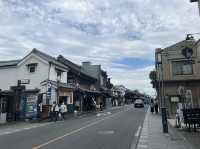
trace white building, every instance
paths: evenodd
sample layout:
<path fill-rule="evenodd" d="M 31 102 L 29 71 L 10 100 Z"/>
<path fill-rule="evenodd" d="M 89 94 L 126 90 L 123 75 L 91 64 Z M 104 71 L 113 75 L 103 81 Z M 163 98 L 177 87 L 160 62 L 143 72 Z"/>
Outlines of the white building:
<path fill-rule="evenodd" d="M 57 101 L 57 88 L 58 84 L 63 84 L 67 86 L 67 77 L 68 67 L 67 67 L 61 63 L 60 63 L 54 58 L 42 52 L 35 49 L 33 49 L 29 54 L 22 59 L 20 60 L 4 61 L 0 61 L 0 89 L 3 91 L 11 91 L 11 87 L 15 87 L 19 85 L 24 85 L 25 87 L 25 91 L 27 91 L 31 93 L 33 90 L 34 94 L 30 95 L 30 97 L 27 97 L 26 103 L 30 101 L 31 102 L 38 102 L 38 97 L 42 98 L 40 99 L 43 103 L 43 105 L 50 105 L 54 102 L 52 101 Z M 38 91 L 36 95 L 35 93 L 36 89 Z M 33 107 L 28 107 L 33 110 L 34 110 Z M 19 84 L 20 81 L 23 84 Z M 20 104 L 19 107 L 17 108 L 20 108 Z"/>
<path fill-rule="evenodd" d="M 33 49 L 29 54 L 22 59 L 21 60 L 7 61 L 1 61 L 0 64 L 0 89 L 3 90 L 10 90 L 11 85 L 12 86 L 17 86 L 18 84 L 18 80 L 29 80 L 29 84 L 25 84 L 27 90 L 39 89 L 41 94 L 42 93 L 46 93 L 47 91 L 47 83 L 45 82 L 55 82 L 55 84 L 58 80 L 62 83 L 66 83 L 67 85 L 67 74 L 68 68 L 64 65 L 60 63 L 54 58 L 50 56 L 35 49 Z M 58 87 L 52 85 L 53 90 L 52 94 L 54 95 L 55 89 Z M 56 96 L 51 98 L 53 99 L 51 100 L 55 100 Z"/>

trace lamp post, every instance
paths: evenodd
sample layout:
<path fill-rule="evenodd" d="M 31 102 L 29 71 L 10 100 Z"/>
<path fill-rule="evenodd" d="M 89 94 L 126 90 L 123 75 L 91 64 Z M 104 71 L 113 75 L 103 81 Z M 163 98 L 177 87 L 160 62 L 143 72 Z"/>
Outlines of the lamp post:
<path fill-rule="evenodd" d="M 163 51 L 159 51 L 161 52 L 157 53 L 157 65 L 159 69 L 158 73 L 159 72 L 158 78 L 159 76 L 158 81 L 159 79 L 159 97 L 161 109 L 162 120 L 163 132 L 164 133 L 168 133 L 168 129 L 167 114 L 166 106 L 165 101 L 164 86 L 164 78 L 163 63 L 163 56 L 166 56 L 167 54 L 168 53 L 163 53 Z"/>

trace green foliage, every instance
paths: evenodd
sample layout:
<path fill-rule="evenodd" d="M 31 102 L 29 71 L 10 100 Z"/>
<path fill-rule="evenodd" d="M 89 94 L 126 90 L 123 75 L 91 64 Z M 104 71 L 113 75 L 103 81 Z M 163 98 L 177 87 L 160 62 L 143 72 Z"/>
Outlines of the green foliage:
<path fill-rule="evenodd" d="M 152 81 L 155 81 L 156 79 L 156 71 L 154 70 L 150 72 L 149 77 Z"/>

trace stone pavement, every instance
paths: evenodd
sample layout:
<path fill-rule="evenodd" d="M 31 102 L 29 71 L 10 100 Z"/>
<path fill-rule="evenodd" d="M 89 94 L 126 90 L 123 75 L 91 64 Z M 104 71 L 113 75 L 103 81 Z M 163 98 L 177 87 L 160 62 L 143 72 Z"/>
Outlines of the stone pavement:
<path fill-rule="evenodd" d="M 180 134 L 173 128 L 170 125 L 169 128 L 169 132 L 168 134 L 164 134 L 162 131 L 162 122 L 161 117 L 160 115 L 152 114 L 151 114 L 149 110 L 148 111 L 145 118 L 141 132 L 139 140 L 138 139 L 137 149 L 193 149 L 189 142 Z"/>

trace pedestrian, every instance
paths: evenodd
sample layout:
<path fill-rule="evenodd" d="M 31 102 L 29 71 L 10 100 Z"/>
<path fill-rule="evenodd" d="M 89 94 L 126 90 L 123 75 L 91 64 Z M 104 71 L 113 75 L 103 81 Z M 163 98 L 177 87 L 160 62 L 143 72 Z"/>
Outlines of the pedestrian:
<path fill-rule="evenodd" d="M 154 112 L 154 101 L 152 99 L 150 104 L 151 110 L 152 115 Z"/>
<path fill-rule="evenodd" d="M 176 127 L 181 128 L 181 125 L 183 118 L 182 105 L 180 103 L 177 105 L 176 116 Z"/>
<path fill-rule="evenodd" d="M 55 117 L 55 110 L 56 102 L 54 101 L 51 107 L 50 114 L 50 121 L 53 121 Z"/>
<path fill-rule="evenodd" d="M 154 105 L 156 114 L 158 114 L 158 101 L 156 100 Z"/>
<path fill-rule="evenodd" d="M 54 110 L 54 120 L 55 122 L 58 121 L 59 117 L 59 111 L 60 109 L 58 104 L 56 102 Z"/>
<path fill-rule="evenodd" d="M 43 111 L 42 107 L 42 103 L 41 101 L 38 105 L 38 118 L 40 122 L 42 119 L 42 109 Z"/>
<path fill-rule="evenodd" d="M 103 104 L 104 103 L 100 102 L 100 111 L 103 111 Z"/>
<path fill-rule="evenodd" d="M 61 119 L 62 120 L 66 119 L 65 118 L 65 114 L 67 111 L 67 107 L 64 102 L 63 102 L 60 107 Z"/>

